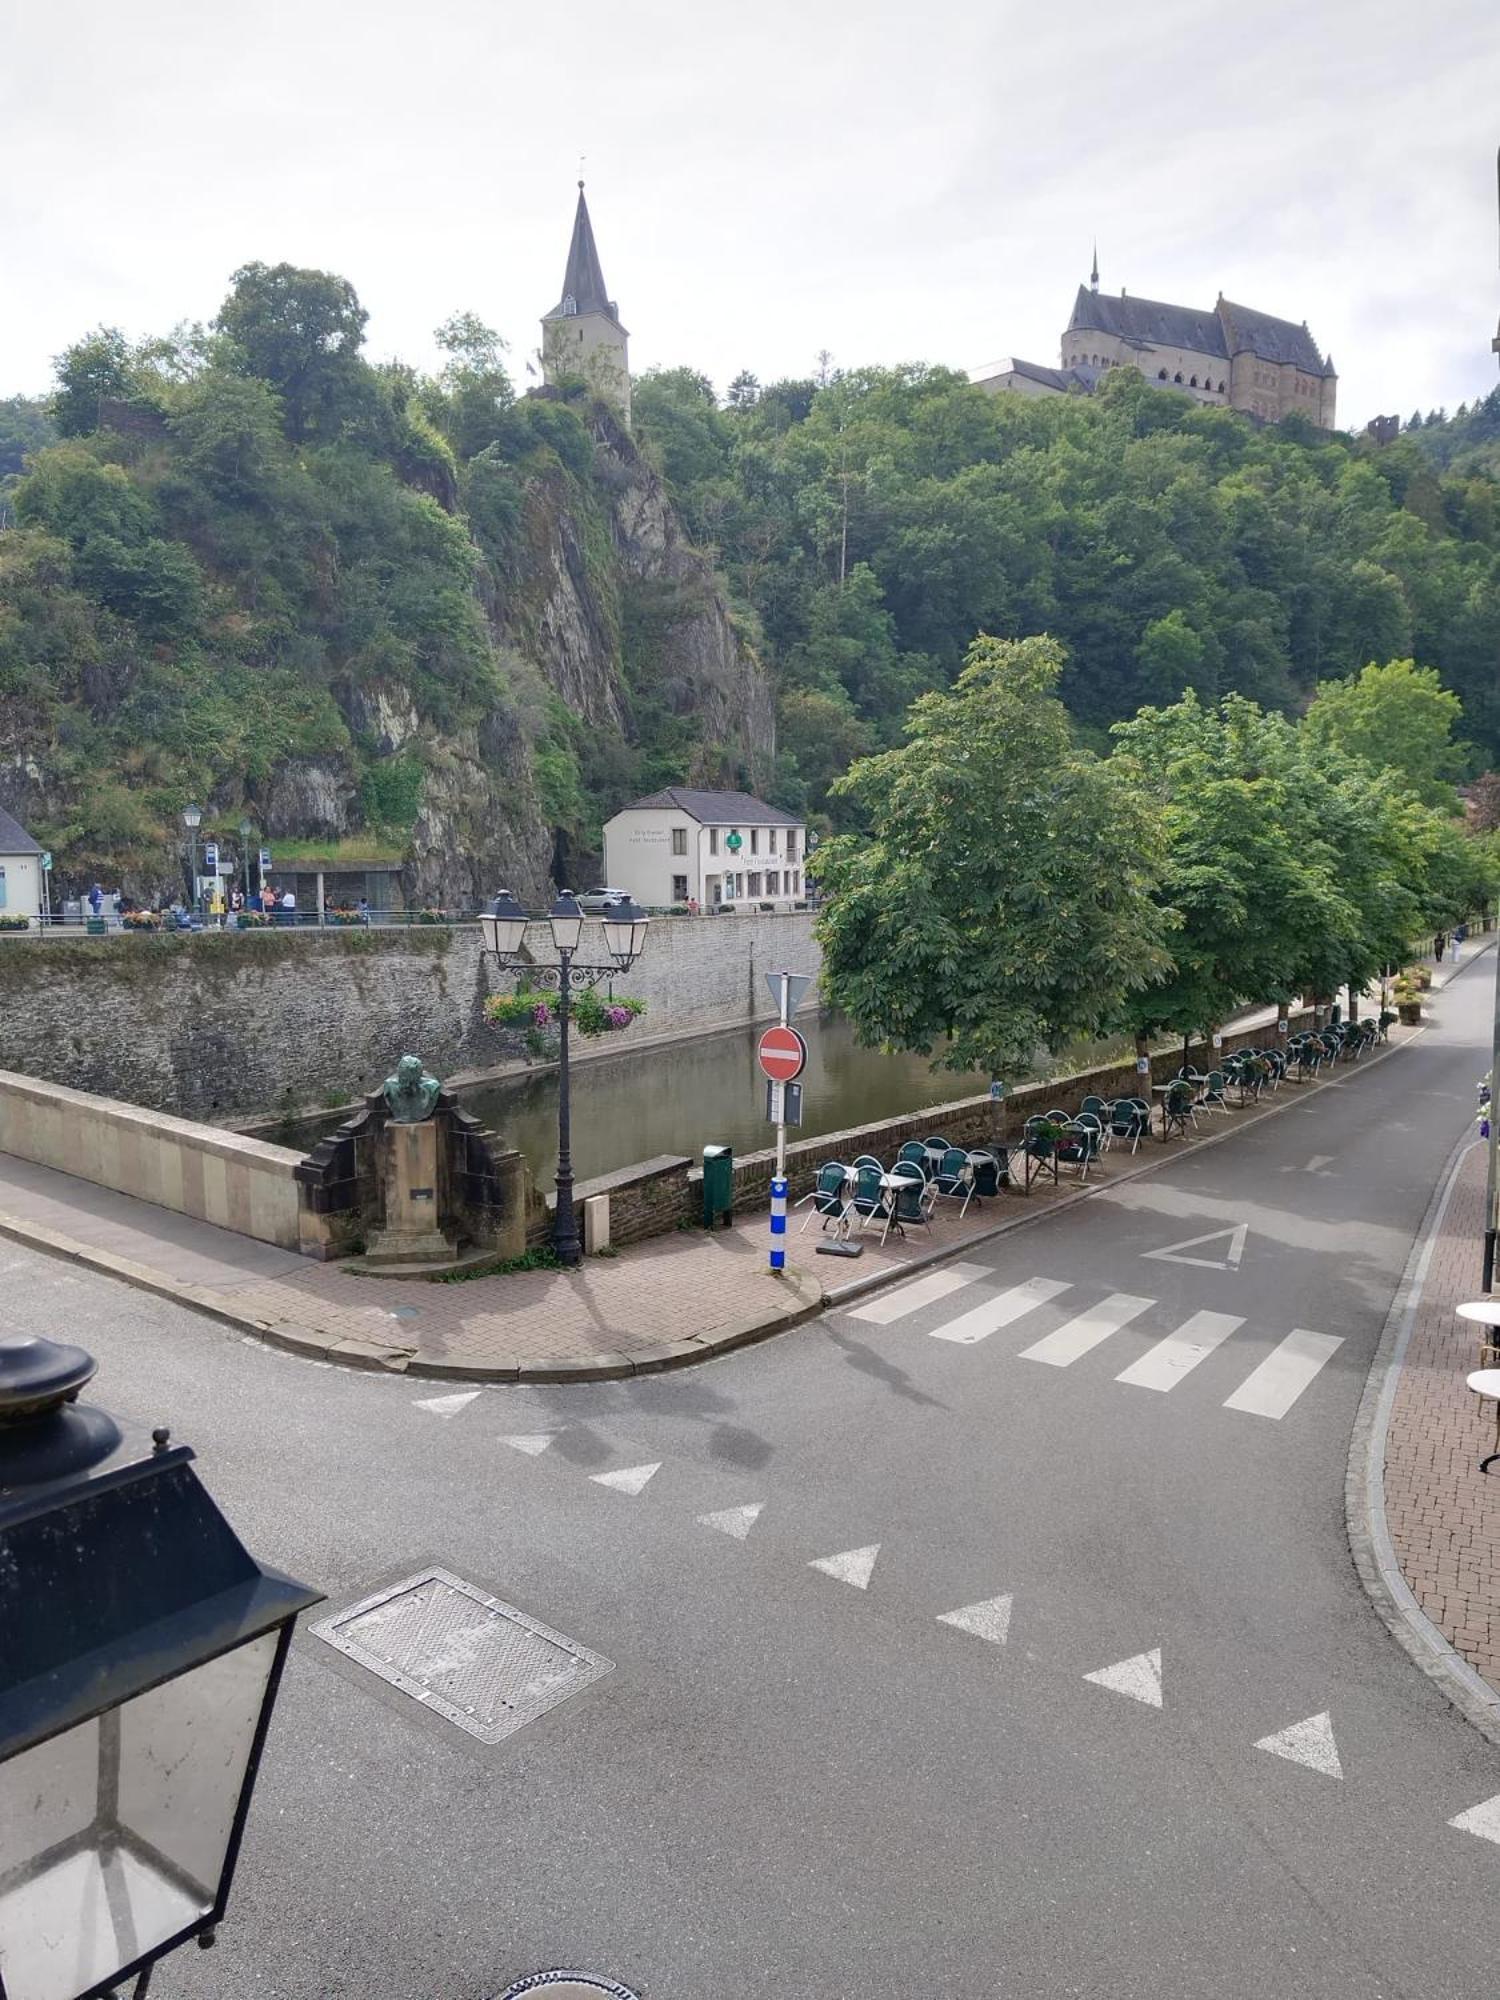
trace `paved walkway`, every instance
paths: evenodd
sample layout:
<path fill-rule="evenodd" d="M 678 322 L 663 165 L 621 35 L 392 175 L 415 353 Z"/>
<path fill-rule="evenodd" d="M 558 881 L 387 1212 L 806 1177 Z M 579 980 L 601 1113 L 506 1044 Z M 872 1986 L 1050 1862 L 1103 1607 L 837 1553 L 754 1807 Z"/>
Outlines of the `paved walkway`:
<path fill-rule="evenodd" d="M 353 1365 L 486 1380 L 560 1380 L 629 1375 L 678 1365 L 784 1329 L 821 1308 L 827 1295 L 867 1288 L 1057 1207 L 1088 1198 L 1071 1177 L 972 1205 L 966 1218 L 945 1202 L 931 1226 L 881 1245 L 872 1233 L 857 1262 L 819 1256 L 820 1226 L 801 1227 L 808 1210 L 793 1211 L 786 1274 L 778 1279 L 767 1269 L 768 1229 L 763 1214 L 722 1233 L 680 1232 L 585 1263 L 576 1272 L 534 1271 L 448 1283 L 365 1277 L 335 1263 L 322 1265 L 54 1171 L 0 1154 L 0 1233 L 86 1263 L 300 1352 Z M 1202 1118 L 1200 1133 L 1184 1143 L 1201 1146 L 1324 1086 L 1288 1084 L 1260 1106 Z M 1092 1169 L 1090 1188 L 1115 1184 L 1177 1151 L 1153 1140 L 1107 1153 Z"/>
<path fill-rule="evenodd" d="M 1500 1597 L 1495 1582 L 1500 1551 L 1500 1478 L 1478 1472 L 1480 1458 L 1495 1447 L 1495 1406 L 1476 1397 L 1466 1386 L 1466 1375 L 1480 1365 L 1484 1329 L 1457 1317 L 1454 1308 L 1480 1295 L 1487 1149 L 1478 1144 L 1464 1156 L 1433 1249 L 1391 1413 L 1384 1476 L 1387 1525 L 1401 1570 L 1423 1610 L 1468 1663 L 1500 1692 Z"/>

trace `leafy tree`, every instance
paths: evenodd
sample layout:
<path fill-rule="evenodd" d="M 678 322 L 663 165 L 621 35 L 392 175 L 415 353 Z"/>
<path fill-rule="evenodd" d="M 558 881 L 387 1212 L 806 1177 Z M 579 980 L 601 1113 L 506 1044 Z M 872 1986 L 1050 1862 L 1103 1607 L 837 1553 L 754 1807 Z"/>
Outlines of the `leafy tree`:
<path fill-rule="evenodd" d="M 1356 677 L 1323 684 L 1307 712 L 1306 726 L 1313 741 L 1333 745 L 1377 770 L 1395 770 L 1413 792 L 1427 803 L 1455 808 L 1452 778 L 1457 753 L 1451 734 L 1463 711 L 1458 696 L 1443 688 L 1436 670 L 1416 667 L 1410 658 L 1366 666 Z"/>
<path fill-rule="evenodd" d="M 820 848 L 816 876 L 829 901 L 820 919 L 827 993 L 851 1017 L 862 1040 L 930 1053 L 950 1067 L 1021 1076 L 1040 1050 L 1097 1032 L 1113 1018 L 1121 999 L 1166 969 L 1162 919 L 1150 896 L 1160 844 L 1152 813 L 1115 770 L 1074 747 L 1056 687 L 1064 662 L 1055 641 L 1033 638 L 1017 642 L 977 639 L 953 690 L 922 696 L 910 714 L 907 743 L 856 765 L 835 791 L 854 799 L 874 832 L 870 838 L 837 837 Z"/>
<path fill-rule="evenodd" d="M 88 436 L 98 429 L 105 400 L 127 398 L 132 388 L 131 349 L 123 333 L 118 329 L 102 326 L 55 358 L 57 386 L 51 405 L 52 420 L 63 437 Z"/>
<path fill-rule="evenodd" d="M 1474 831 L 1482 833 L 1500 829 L 1500 772 L 1489 770 L 1480 774 L 1467 789 L 1467 808 L 1470 824 Z"/>
<path fill-rule="evenodd" d="M 0 402 L 0 493 L 5 489 L 7 482 L 22 472 L 27 455 L 54 441 L 57 434 L 43 402 L 17 396 Z"/>
<path fill-rule="evenodd" d="M 747 370 L 736 375 L 729 385 L 727 397 L 730 406 L 738 410 L 745 410 L 754 406 L 760 395 L 759 377 Z"/>
<path fill-rule="evenodd" d="M 255 261 L 233 275 L 232 288 L 214 324 L 233 344 L 244 372 L 269 383 L 282 398 L 288 431 L 293 439 L 334 438 L 365 401 L 372 377 L 359 359 L 367 317 L 351 284 L 333 274 L 282 264 L 271 266 Z"/>
<path fill-rule="evenodd" d="M 507 433 L 506 418 L 515 401 L 513 385 L 501 359 L 505 346 L 498 334 L 471 313 L 456 314 L 436 330 L 435 341 L 451 357 L 437 380 L 422 397 L 427 415 L 450 443 L 460 459 L 471 459 L 501 440 Z"/>

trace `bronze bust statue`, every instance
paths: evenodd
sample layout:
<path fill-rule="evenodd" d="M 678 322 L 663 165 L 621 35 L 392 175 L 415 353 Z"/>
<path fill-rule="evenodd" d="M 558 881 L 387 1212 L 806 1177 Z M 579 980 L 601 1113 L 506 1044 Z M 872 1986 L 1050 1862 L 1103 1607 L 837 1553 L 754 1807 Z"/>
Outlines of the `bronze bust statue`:
<path fill-rule="evenodd" d="M 421 1122 L 431 1117 L 441 1089 L 439 1080 L 426 1071 L 420 1058 L 411 1053 L 400 1057 L 395 1073 L 385 1079 L 382 1092 L 391 1121 L 404 1124 Z"/>

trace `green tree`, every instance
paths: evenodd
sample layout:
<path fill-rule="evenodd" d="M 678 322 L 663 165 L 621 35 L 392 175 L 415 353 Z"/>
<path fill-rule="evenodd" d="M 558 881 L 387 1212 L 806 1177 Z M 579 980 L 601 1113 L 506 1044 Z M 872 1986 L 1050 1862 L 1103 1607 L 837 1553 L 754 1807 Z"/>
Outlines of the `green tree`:
<path fill-rule="evenodd" d="M 132 388 L 131 349 L 123 333 L 117 328 L 101 327 L 57 356 L 54 364 L 57 386 L 51 404 L 51 418 L 63 437 L 88 436 L 98 429 L 105 400 L 127 398 Z"/>
<path fill-rule="evenodd" d="M 857 764 L 836 789 L 855 801 L 874 832 L 870 838 L 837 837 L 819 849 L 817 876 L 828 902 L 819 922 L 827 994 L 851 1016 L 861 1040 L 930 1053 L 950 1067 L 1020 1076 L 1040 1050 L 1100 1031 L 1116 1015 L 1121 998 L 1166 970 L 1163 924 L 1151 894 L 1159 852 L 1159 831 L 1144 799 L 1109 766 L 1074 748 L 1056 687 L 1064 660 L 1055 641 L 1033 638 L 1015 642 L 977 639 L 953 690 L 923 696 L 912 709 L 905 745 Z"/>
<path fill-rule="evenodd" d="M 241 268 L 232 277 L 232 288 L 214 324 L 232 342 L 244 372 L 270 384 L 282 398 L 288 431 L 295 440 L 335 437 L 366 400 L 373 380 L 359 358 L 367 317 L 351 284 L 328 272 L 255 262 Z"/>
<path fill-rule="evenodd" d="M 1334 746 L 1377 770 L 1393 770 L 1422 801 L 1452 810 L 1456 804 L 1452 783 L 1458 754 L 1452 733 L 1463 712 L 1460 698 L 1443 687 L 1435 668 L 1418 668 L 1410 658 L 1368 665 L 1350 679 L 1323 684 L 1308 709 L 1304 724 L 1313 742 Z"/>

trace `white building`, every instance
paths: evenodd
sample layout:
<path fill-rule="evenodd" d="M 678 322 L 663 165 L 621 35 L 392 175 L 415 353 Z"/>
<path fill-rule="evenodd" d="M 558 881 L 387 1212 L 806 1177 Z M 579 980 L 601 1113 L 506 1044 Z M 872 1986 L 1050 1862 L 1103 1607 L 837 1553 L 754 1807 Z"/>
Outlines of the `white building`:
<path fill-rule="evenodd" d="M 695 900 L 705 912 L 723 905 L 786 910 L 805 898 L 806 831 L 798 819 L 745 793 L 671 787 L 637 801 L 618 812 L 603 826 L 605 884 L 628 892 L 642 906 L 662 908 Z"/>
<path fill-rule="evenodd" d="M 0 917 L 26 916 L 35 924 L 40 919 L 43 879 L 41 846 L 7 813 L 0 808 Z"/>

